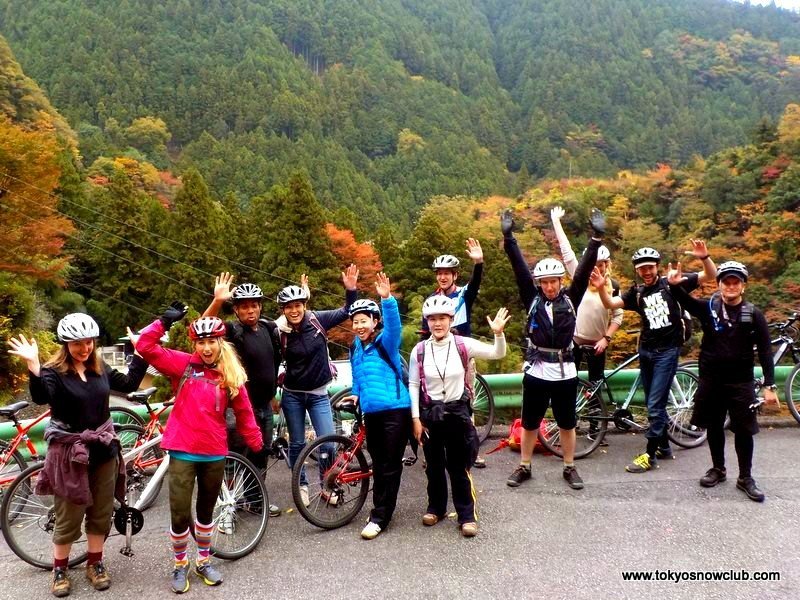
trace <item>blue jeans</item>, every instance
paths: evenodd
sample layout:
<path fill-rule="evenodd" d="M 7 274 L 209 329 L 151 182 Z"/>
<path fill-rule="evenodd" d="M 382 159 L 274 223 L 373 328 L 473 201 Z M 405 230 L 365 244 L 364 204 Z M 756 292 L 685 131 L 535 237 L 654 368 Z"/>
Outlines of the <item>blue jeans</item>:
<path fill-rule="evenodd" d="M 290 437 L 289 448 L 289 456 L 290 468 L 294 466 L 305 445 L 305 432 L 306 412 L 308 414 L 317 437 L 334 434 L 334 426 L 329 396 L 284 390 L 281 403 Z M 301 473 L 300 484 L 304 486 L 308 484 L 304 469 Z"/>
<path fill-rule="evenodd" d="M 668 417 L 666 410 L 671 384 L 677 369 L 680 348 L 676 348 L 654 351 L 640 349 L 640 371 L 645 392 L 649 424 L 649 428 L 645 434 L 646 438 L 664 440 L 663 447 L 667 447 L 666 436 Z"/>

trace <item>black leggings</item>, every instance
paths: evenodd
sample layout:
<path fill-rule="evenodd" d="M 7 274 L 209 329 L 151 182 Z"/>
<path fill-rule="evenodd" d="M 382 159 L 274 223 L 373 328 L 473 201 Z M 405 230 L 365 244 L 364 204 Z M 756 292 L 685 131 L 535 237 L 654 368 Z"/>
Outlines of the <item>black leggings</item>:
<path fill-rule="evenodd" d="M 179 533 L 187 531 L 192 523 L 191 508 L 191 501 L 196 480 L 198 490 L 195 508 L 197 522 L 208 525 L 212 522 L 213 512 L 223 480 L 224 473 L 225 459 L 203 462 L 187 461 L 170 457 L 169 470 L 169 491 L 171 526 L 173 532 Z"/>
<path fill-rule="evenodd" d="M 580 370 L 582 360 L 585 359 L 586 363 L 586 368 L 588 372 L 588 379 L 591 381 L 597 381 L 603 378 L 605 369 L 606 355 L 606 350 L 599 355 L 595 355 L 594 350 L 585 350 L 580 346 L 576 344 L 573 349 L 574 361 L 577 369 Z"/>
<path fill-rule="evenodd" d="M 754 446 L 753 435 L 749 433 L 736 433 L 734 436 L 735 448 L 739 466 L 739 478 L 751 477 L 752 461 Z M 708 442 L 713 466 L 720 469 L 725 469 L 725 458 L 724 454 L 725 442 L 725 430 L 721 427 L 712 427 L 707 430 L 708 434 Z"/>

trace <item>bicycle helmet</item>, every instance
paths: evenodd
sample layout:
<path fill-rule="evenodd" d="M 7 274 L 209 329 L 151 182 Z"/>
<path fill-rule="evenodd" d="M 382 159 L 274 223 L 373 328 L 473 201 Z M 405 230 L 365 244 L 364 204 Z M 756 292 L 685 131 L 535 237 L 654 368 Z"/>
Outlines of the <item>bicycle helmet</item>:
<path fill-rule="evenodd" d="M 611 256 L 610 257 L 610 252 L 606 246 L 602 245 L 598 249 L 597 257 L 596 261 L 603 261 L 610 260 Z M 586 250 L 585 248 L 582 254 L 585 254 Z"/>
<path fill-rule="evenodd" d="M 537 262 L 533 270 L 533 277 L 538 280 L 540 279 L 556 277 L 560 278 L 564 276 L 566 272 L 565 268 L 562 262 L 556 259 L 550 258 L 546 258 Z"/>
<path fill-rule="evenodd" d="M 443 295 L 435 295 L 427 298 L 422 305 L 422 309 L 423 319 L 433 315 L 440 315 L 442 314 L 451 316 L 451 317 L 455 315 L 455 309 L 456 305 L 455 300 Z"/>
<path fill-rule="evenodd" d="M 747 267 L 743 264 L 737 261 L 727 261 L 718 266 L 716 279 L 719 283 L 724 277 L 733 276 L 737 277 L 742 281 L 746 283 L 748 279 L 749 273 Z"/>
<path fill-rule="evenodd" d="M 252 283 L 244 283 L 234 287 L 232 294 L 232 300 L 234 303 L 238 301 L 253 299 L 254 300 L 263 300 L 264 296 L 260 287 Z"/>
<path fill-rule="evenodd" d="M 363 313 L 375 318 L 380 319 L 381 317 L 381 310 L 377 303 L 369 299 L 359 299 L 351 304 L 348 313 L 351 320 L 356 314 Z"/>
<path fill-rule="evenodd" d="M 191 323 L 188 329 L 189 338 L 194 341 L 201 339 L 224 337 L 226 334 L 226 327 L 222 320 L 217 317 L 200 317 Z"/>
<path fill-rule="evenodd" d="M 99 337 L 99 327 L 95 320 L 87 314 L 81 313 L 71 313 L 62 318 L 57 325 L 57 338 L 63 343 L 93 338 Z"/>
<path fill-rule="evenodd" d="M 434 261 L 431 268 L 435 270 L 440 269 L 457 269 L 461 263 L 457 257 L 450 255 L 442 255 L 437 257 Z"/>
<path fill-rule="evenodd" d="M 300 287 L 295 285 L 291 285 L 281 289 L 277 296 L 277 304 L 282 307 L 289 303 L 296 301 L 306 302 L 309 298 L 306 292 Z"/>
<path fill-rule="evenodd" d="M 660 253 L 656 250 L 650 247 L 643 247 L 635 251 L 632 257 L 632 261 L 635 268 L 647 265 L 657 265 L 660 263 L 661 257 Z"/>

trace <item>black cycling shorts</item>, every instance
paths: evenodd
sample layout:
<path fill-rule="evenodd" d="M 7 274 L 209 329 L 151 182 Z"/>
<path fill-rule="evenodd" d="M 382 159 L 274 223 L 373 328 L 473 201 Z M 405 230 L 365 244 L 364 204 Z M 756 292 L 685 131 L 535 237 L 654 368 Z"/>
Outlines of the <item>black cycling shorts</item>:
<path fill-rule="evenodd" d="M 522 425 L 525 430 L 535 430 L 539 427 L 548 407 L 552 407 L 553 415 L 559 428 L 567 430 L 576 428 L 576 401 L 578 382 L 578 378 L 556 381 L 547 381 L 525 374 L 523 378 Z"/>
<path fill-rule="evenodd" d="M 735 433 L 756 434 L 759 430 L 756 413 L 749 407 L 756 402 L 753 382 L 735 383 L 725 383 L 708 379 L 701 379 L 694 400 L 694 407 L 691 424 L 707 429 L 713 427 L 723 427 L 727 412 L 731 417 L 730 429 Z"/>

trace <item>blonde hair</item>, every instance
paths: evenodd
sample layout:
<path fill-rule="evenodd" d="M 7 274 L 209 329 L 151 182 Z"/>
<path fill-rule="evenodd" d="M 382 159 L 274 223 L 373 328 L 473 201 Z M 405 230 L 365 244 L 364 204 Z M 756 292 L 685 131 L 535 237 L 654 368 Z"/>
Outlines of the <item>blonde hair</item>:
<path fill-rule="evenodd" d="M 44 367 L 52 369 L 62 374 L 67 373 L 77 373 L 74 360 L 68 349 L 68 343 L 64 342 L 61 346 L 58 351 L 54 354 L 45 362 Z M 84 363 L 85 370 L 100 375 L 103 369 L 103 365 L 102 360 L 97 349 L 96 339 L 93 339 L 94 345 L 94 350 Z"/>
<path fill-rule="evenodd" d="M 244 385 L 247 380 L 247 376 L 245 371 L 232 344 L 221 338 L 218 338 L 220 343 L 220 353 L 216 368 L 220 372 L 221 376 L 219 387 L 227 389 L 231 398 L 236 397 L 239 393 L 239 389 Z"/>

